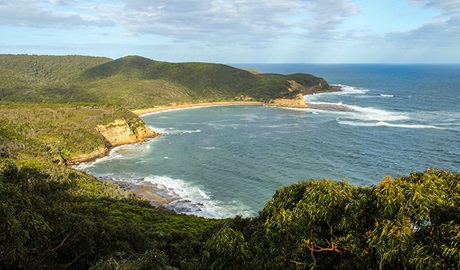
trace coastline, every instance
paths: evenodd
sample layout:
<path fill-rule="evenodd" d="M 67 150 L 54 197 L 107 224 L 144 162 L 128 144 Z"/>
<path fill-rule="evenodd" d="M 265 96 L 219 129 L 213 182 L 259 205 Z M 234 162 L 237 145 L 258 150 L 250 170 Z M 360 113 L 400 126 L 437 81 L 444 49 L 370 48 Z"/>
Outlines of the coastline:
<path fill-rule="evenodd" d="M 156 185 L 148 182 L 144 182 L 135 184 L 126 182 L 110 181 L 111 182 L 116 182 L 123 190 L 130 192 L 143 199 L 149 201 L 151 205 L 158 207 L 163 207 L 176 200 L 166 195 L 162 190 L 158 189 Z M 262 102 L 252 101 L 224 101 L 222 102 L 215 102 L 193 103 L 178 104 L 163 106 L 159 106 L 143 109 L 133 110 L 131 111 L 140 117 L 151 114 L 168 111 L 192 108 L 212 107 L 217 106 L 248 105 L 255 105 L 262 106 L 267 104 Z M 300 107 L 303 109 L 315 109 L 322 110 L 343 111 L 350 110 L 342 106 L 323 104 L 310 104 L 305 102 L 306 107 Z M 116 148 L 123 145 L 119 145 L 108 150 L 104 156 L 108 155 Z M 334 87 L 334 92 L 341 91 L 341 87 Z M 84 162 L 93 162 L 99 158 L 98 157 L 90 160 Z M 176 212 L 175 210 L 170 208 L 170 210 Z"/>
<path fill-rule="evenodd" d="M 226 106 L 229 105 L 264 105 L 264 103 L 263 102 L 253 101 L 226 101 L 222 102 L 216 102 L 194 103 L 189 103 L 174 105 L 164 106 L 160 106 L 149 108 L 143 109 L 133 110 L 131 111 L 139 116 L 147 115 L 148 114 L 172 110 L 181 109 L 200 107 Z"/>

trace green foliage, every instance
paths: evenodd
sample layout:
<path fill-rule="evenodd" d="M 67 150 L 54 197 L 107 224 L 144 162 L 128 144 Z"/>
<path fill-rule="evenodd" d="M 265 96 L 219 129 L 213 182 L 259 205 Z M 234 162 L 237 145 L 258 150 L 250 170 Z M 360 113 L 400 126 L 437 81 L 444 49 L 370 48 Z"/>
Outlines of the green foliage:
<path fill-rule="evenodd" d="M 299 182 L 278 190 L 257 217 L 248 219 L 239 217 L 223 221 L 174 214 L 161 208 L 155 208 L 113 184 L 99 181 L 85 173 L 62 166 L 45 163 L 0 158 L 0 268 L 15 269 L 52 269 L 59 268 L 82 269 L 150 269 L 174 269 L 323 269 L 457 269 L 460 265 L 460 173 L 454 174 L 448 171 L 431 169 L 392 180 L 389 176 L 376 186 L 358 187 L 329 180 Z"/>
<path fill-rule="evenodd" d="M 292 98 L 300 91 L 304 92 L 311 88 L 317 91 L 328 91 L 331 87 L 322 79 L 306 74 L 283 75 L 271 74 L 254 74 L 247 71 L 220 64 L 198 63 L 169 63 L 150 60 L 139 56 L 129 56 L 114 60 L 103 58 L 75 56 L 57 57 L 50 56 L 6 55 L 0 55 L 0 102 L 7 103 L 13 102 L 34 103 L 58 103 L 87 102 L 120 105 L 132 109 L 144 108 L 175 103 L 250 100 L 266 101 L 278 98 Z M 303 87 L 299 90 L 291 91 L 289 80 L 296 80 Z"/>
<path fill-rule="evenodd" d="M 212 235 L 212 237 L 207 240 L 204 247 L 205 250 L 203 255 L 203 259 L 207 269 L 217 270 L 220 269 L 240 269 L 244 268 L 244 264 L 249 256 L 249 252 L 247 249 L 247 244 L 242 233 L 238 231 L 236 231 L 229 227 L 223 227 L 216 233 Z"/>
<path fill-rule="evenodd" d="M 145 123 L 136 115 L 123 107 L 91 104 L 59 105 L 51 105 L 47 104 L 37 105 L 16 104 L 0 106 L 0 157 L 46 161 L 62 162 L 69 157 L 81 154 L 88 154 L 97 148 L 106 146 L 106 141 L 103 136 L 96 131 L 95 127 L 99 124 L 107 125 L 117 119 L 125 119 L 133 131 Z"/>
<path fill-rule="evenodd" d="M 208 220 L 191 216 L 175 215 L 160 208 L 155 208 L 131 194 L 125 192 L 114 184 L 99 181 L 85 173 L 62 166 L 29 161 L 17 161 L 9 159 L 0 159 L 0 255 L 0 269 L 87 269 L 91 267 L 95 269 L 173 269 L 170 265 L 193 269 L 201 246 L 198 236 L 220 221 Z"/>
<path fill-rule="evenodd" d="M 302 182 L 280 189 L 266 205 L 257 218 L 244 220 L 236 219 L 229 225 L 232 229 L 221 230 L 212 236 L 205 246 L 205 254 L 213 254 L 212 261 L 220 265 L 226 264 L 227 268 L 274 269 L 458 269 L 460 265 L 460 173 L 454 174 L 448 171 L 429 169 L 424 173 L 415 173 L 392 180 L 389 176 L 377 186 L 365 187 L 355 187 L 344 182 L 340 183 L 328 180 Z M 237 265 L 232 265 L 227 262 L 234 254 L 244 255 Z M 244 251 L 236 253 L 234 247 L 245 247 Z M 220 247 L 234 251 L 218 253 Z"/>

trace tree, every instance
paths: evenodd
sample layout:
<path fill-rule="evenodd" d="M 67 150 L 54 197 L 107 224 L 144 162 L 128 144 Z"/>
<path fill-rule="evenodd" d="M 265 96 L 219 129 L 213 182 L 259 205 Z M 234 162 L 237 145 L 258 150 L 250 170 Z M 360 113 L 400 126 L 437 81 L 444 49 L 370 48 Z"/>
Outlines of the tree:
<path fill-rule="evenodd" d="M 294 268 L 299 269 L 315 268 L 322 269 L 454 269 L 460 268 L 460 173 L 454 174 L 449 171 L 429 169 L 425 172 L 401 177 L 394 180 L 387 176 L 378 186 L 362 187 L 355 187 L 344 182 L 340 183 L 328 180 L 302 182 L 280 189 L 261 211 L 258 221 L 265 234 L 260 234 L 249 240 L 252 246 L 264 246 L 268 256 L 260 252 L 254 257 L 256 261 L 270 260 L 270 269 Z"/>
<path fill-rule="evenodd" d="M 222 228 L 210 238 L 205 243 L 203 254 L 203 259 L 206 269 L 218 270 L 221 269 L 243 269 L 246 261 L 248 258 L 248 252 L 243 234 L 229 227 L 226 226 Z"/>

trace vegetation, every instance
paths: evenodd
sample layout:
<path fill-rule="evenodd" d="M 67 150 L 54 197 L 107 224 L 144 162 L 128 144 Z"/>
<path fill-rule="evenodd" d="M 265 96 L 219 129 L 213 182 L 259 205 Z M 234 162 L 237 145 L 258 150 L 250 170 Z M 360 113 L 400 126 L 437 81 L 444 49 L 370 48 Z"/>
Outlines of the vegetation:
<path fill-rule="evenodd" d="M 393 180 L 388 178 L 373 187 L 357 187 L 328 180 L 301 182 L 278 190 L 257 217 L 245 219 L 239 217 L 229 220 L 213 220 L 183 215 L 176 215 L 163 209 L 154 207 L 110 183 L 98 181 L 85 173 L 61 166 L 46 163 L 0 159 L 0 227 L 0 268 L 11 269 L 174 269 L 422 269 L 457 269 L 460 265 L 460 173 L 430 169 L 423 173 L 416 173 Z"/>
<path fill-rule="evenodd" d="M 460 269 L 460 173 L 432 169 L 393 179 L 387 177 L 376 186 L 360 187 L 330 180 L 308 180 L 279 189 L 256 217 L 214 220 L 176 214 L 162 208 L 157 208 L 112 184 L 99 181 L 86 173 L 53 163 L 60 163 L 70 156 L 88 153 L 107 143 L 95 129 L 98 124 L 107 124 L 123 118 L 133 130 L 144 122 L 127 109 L 178 102 L 248 99 L 265 100 L 314 91 L 325 91 L 330 88 L 324 80 L 305 74 L 280 75 L 252 73 L 222 65 L 195 63 L 170 64 L 133 56 L 112 61 L 106 58 L 71 56 L 60 57 L 2 55 L 0 61 L 0 116 L 0 269 Z"/>
<path fill-rule="evenodd" d="M 106 146 L 106 141 L 102 135 L 95 130 L 96 125 L 110 123 L 117 119 L 125 119 L 132 129 L 145 123 L 139 117 L 130 111 L 121 107 L 91 104 L 56 105 L 30 104 L 0 105 L 0 157 L 7 158 L 26 159 L 42 161 L 52 161 L 60 164 L 69 157 L 92 152 L 96 148 Z"/>
<path fill-rule="evenodd" d="M 220 221 L 211 220 L 185 215 L 176 215 L 160 208 L 155 208 L 131 194 L 125 192 L 113 184 L 99 181 L 83 172 L 57 165 L 28 161 L 17 161 L 9 159 L 0 159 L 0 269 L 87 269 L 91 267 L 95 269 L 168 269 L 170 263 L 179 267 L 183 264 L 191 266 L 197 263 L 198 253 L 202 245 L 199 238 L 206 230 Z"/>
<path fill-rule="evenodd" d="M 376 186 L 359 187 L 327 180 L 302 182 L 280 189 L 266 205 L 257 218 L 250 220 L 236 219 L 229 224 L 229 229 L 219 231 L 208 240 L 205 251 L 214 255 L 205 257 L 211 269 L 459 269 L 460 262 L 460 173 L 454 174 L 448 171 L 429 169 L 423 173 L 415 173 L 392 180 L 389 176 Z M 222 252 L 223 247 L 229 252 Z"/>
<path fill-rule="evenodd" d="M 145 108 L 173 103 L 248 100 L 266 101 L 282 97 L 290 98 L 303 91 L 326 91 L 331 90 L 328 84 L 322 79 L 306 74 L 286 75 L 266 74 L 254 74 L 247 71 L 220 64 L 198 63 L 181 63 L 177 64 L 155 61 L 137 56 L 130 56 L 111 61 L 105 58 L 74 56 L 56 56 L 0 55 L 0 96 L 1 102 L 63 103 L 86 102 L 121 105 L 131 109 Z M 287 80 L 295 80 L 303 87 L 289 90 L 291 85 Z"/>

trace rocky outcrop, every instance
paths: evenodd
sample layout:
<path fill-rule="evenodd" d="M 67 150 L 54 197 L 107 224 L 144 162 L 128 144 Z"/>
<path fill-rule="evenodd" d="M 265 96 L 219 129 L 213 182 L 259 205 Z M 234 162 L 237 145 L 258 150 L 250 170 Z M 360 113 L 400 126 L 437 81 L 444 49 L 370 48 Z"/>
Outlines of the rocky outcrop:
<path fill-rule="evenodd" d="M 140 141 L 145 141 L 146 138 L 150 138 L 153 137 L 158 136 L 161 134 L 152 131 L 147 125 L 143 125 L 138 127 L 137 127 L 134 132 L 139 142 Z"/>
<path fill-rule="evenodd" d="M 113 122 L 107 125 L 97 125 L 96 130 L 107 140 L 111 147 L 127 144 L 142 142 L 147 138 L 152 137 L 156 135 L 149 127 L 144 124 L 139 126 L 133 131 L 131 126 L 123 119 L 118 119 Z"/>
<path fill-rule="evenodd" d="M 142 125 L 137 122 L 138 126 L 133 131 L 133 127 L 129 125 L 127 121 L 122 119 L 118 119 L 113 122 L 109 124 L 105 125 L 97 125 L 96 129 L 106 140 L 106 145 L 98 147 L 88 154 L 83 154 L 76 156 L 66 158 L 64 162 L 68 165 L 78 164 L 82 162 L 93 160 L 107 155 L 112 147 L 140 142 L 144 142 L 146 138 L 156 137 L 160 134 L 154 132 L 147 126 L 142 122 Z"/>
<path fill-rule="evenodd" d="M 78 164 L 82 162 L 93 160 L 104 156 L 108 154 L 109 150 L 107 147 L 101 146 L 100 146 L 88 154 L 81 154 L 77 156 L 69 157 L 65 160 L 65 164 L 70 165 Z"/>
<path fill-rule="evenodd" d="M 305 108 L 309 107 L 305 104 L 305 101 L 302 94 L 297 94 L 294 99 L 282 98 L 271 100 L 265 104 L 268 106 L 282 107 L 299 108 Z"/>

